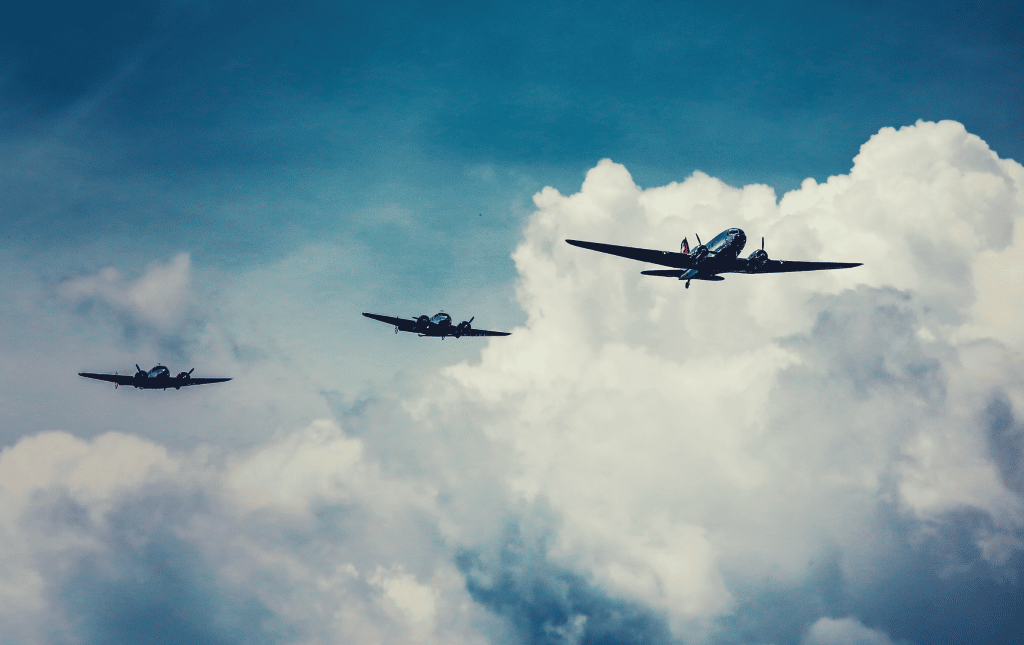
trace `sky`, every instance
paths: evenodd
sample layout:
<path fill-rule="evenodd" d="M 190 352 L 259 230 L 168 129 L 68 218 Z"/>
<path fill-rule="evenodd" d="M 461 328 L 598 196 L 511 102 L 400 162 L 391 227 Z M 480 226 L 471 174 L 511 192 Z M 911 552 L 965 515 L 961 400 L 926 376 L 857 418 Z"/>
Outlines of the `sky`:
<path fill-rule="evenodd" d="M 176 643 L 908 645 L 1020 642 L 1024 635 L 1024 308 L 1024 134 L 1024 6 L 1019 2 L 927 3 L 416 3 L 127 1 L 14 6 L 0 23 L 0 591 L 0 644 Z M 569 246 L 567 238 L 668 250 L 734 226 L 775 259 L 863 262 L 855 269 L 693 283 L 639 275 L 650 266 Z M 132 373 L 137 365 L 234 378 L 229 383 L 164 392 L 112 387 L 76 376 L 79 371 Z M 420 339 L 362 317 L 361 312 L 410 317 L 442 311 L 480 327 L 513 332 L 506 338 Z"/>

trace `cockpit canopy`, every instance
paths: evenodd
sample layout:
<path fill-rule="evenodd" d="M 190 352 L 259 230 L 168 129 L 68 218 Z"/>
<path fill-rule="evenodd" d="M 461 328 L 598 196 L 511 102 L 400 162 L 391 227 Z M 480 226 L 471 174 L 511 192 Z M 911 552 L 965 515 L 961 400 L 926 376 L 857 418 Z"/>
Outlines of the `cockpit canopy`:
<path fill-rule="evenodd" d="M 450 325 L 452 321 L 451 316 L 443 312 L 438 312 L 435 316 L 431 318 L 430 322 L 434 324 L 442 324 L 446 322 Z"/>
<path fill-rule="evenodd" d="M 148 372 L 147 377 L 150 378 L 156 378 L 166 376 L 170 377 L 170 373 L 168 368 L 164 366 L 159 365 L 154 367 Z"/>
<path fill-rule="evenodd" d="M 743 234 L 742 230 L 737 228 L 733 228 L 722 232 L 711 240 L 707 245 L 708 249 L 713 252 L 720 250 L 727 242 L 736 237 Z"/>

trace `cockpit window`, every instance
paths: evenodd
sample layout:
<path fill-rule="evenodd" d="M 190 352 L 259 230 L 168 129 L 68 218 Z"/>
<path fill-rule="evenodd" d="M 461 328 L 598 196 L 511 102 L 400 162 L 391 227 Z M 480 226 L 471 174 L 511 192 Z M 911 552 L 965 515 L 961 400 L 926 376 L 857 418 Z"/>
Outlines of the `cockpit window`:
<path fill-rule="evenodd" d="M 150 378 L 156 378 L 164 375 L 169 376 L 169 369 L 163 366 L 156 366 L 149 371 L 147 376 Z"/>
<path fill-rule="evenodd" d="M 707 244 L 709 251 L 715 251 L 721 248 L 725 243 L 734 233 L 737 229 L 730 229 L 719 234 Z"/>
<path fill-rule="evenodd" d="M 430 321 L 435 324 L 441 324 L 444 320 L 451 324 L 451 317 L 447 314 L 442 312 L 435 315 Z"/>

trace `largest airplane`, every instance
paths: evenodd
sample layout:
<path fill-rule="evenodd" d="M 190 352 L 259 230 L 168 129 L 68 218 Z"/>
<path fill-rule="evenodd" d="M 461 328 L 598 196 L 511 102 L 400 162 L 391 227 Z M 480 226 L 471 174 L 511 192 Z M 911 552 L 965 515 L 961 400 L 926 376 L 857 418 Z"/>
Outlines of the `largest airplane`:
<path fill-rule="evenodd" d="M 674 268 L 667 270 L 642 270 L 643 275 L 670 277 L 685 281 L 688 289 L 692 280 L 723 281 L 722 273 L 744 273 L 749 274 L 795 272 L 859 267 L 863 263 L 789 261 L 771 260 L 764 250 L 764 237 L 760 248 L 745 259 L 738 257 L 746 243 L 746 235 L 740 228 L 731 228 L 714 237 L 707 245 L 701 244 L 698 236 L 698 246 L 691 251 L 685 237 L 679 253 L 574 240 L 566 240 L 570 245 L 618 256 Z"/>

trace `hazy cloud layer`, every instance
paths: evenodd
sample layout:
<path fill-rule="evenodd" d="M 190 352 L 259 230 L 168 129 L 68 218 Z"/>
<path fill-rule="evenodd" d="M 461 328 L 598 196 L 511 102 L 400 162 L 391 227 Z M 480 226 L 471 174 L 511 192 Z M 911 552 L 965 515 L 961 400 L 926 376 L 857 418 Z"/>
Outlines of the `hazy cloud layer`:
<path fill-rule="evenodd" d="M 191 264 L 189 253 L 181 253 L 166 263 L 158 261 L 151 263 L 143 274 L 132 280 L 125 280 L 115 267 L 105 267 L 93 273 L 66 278 L 59 286 L 58 292 L 69 304 L 87 314 L 98 308 L 102 319 L 104 314 L 117 320 L 127 338 L 152 335 L 157 343 L 173 346 L 181 345 L 188 331 L 197 324 L 190 296 Z"/>
<path fill-rule="evenodd" d="M 1020 302 L 1024 286 L 1006 277 L 1020 256 L 1023 170 L 954 122 L 883 130 L 864 145 L 849 174 L 805 185 L 778 200 L 769 186 L 732 187 L 701 173 L 667 186 L 641 190 L 624 167 L 602 160 L 571 197 L 546 189 L 514 255 L 526 324 L 483 348 L 480 358 L 333 405 L 338 420 L 296 423 L 267 429 L 239 394 L 221 402 L 249 419 L 261 441 L 246 451 L 204 446 L 173 450 L 124 428 L 86 441 L 61 431 L 29 435 L 0 454 L 0 630 L 21 642 L 153 642 L 382 643 L 854 643 L 1007 642 L 1019 629 L 1024 552 L 1022 339 L 1005 309 L 989 309 L 987 301 Z M 572 238 L 674 250 L 683 236 L 707 238 L 736 225 L 777 259 L 864 261 L 865 267 L 806 275 L 735 276 L 685 289 L 675 280 L 641 276 L 642 264 L 565 245 Z M 188 270 L 174 261 L 133 280 L 102 272 L 66 282 L 61 293 L 71 303 L 99 303 L 145 321 L 151 288 L 175 294 Z M 318 367 L 299 388 L 333 389 L 330 373 Z M 270 392 L 277 376 L 255 371 L 248 377 L 255 392 Z M 236 303 L 258 288 L 239 280 L 225 302 Z"/>

